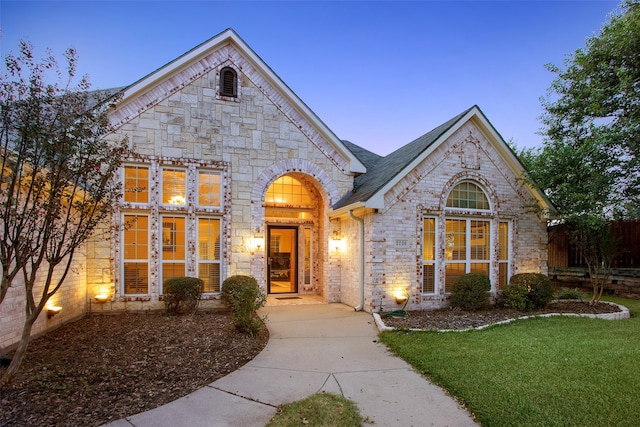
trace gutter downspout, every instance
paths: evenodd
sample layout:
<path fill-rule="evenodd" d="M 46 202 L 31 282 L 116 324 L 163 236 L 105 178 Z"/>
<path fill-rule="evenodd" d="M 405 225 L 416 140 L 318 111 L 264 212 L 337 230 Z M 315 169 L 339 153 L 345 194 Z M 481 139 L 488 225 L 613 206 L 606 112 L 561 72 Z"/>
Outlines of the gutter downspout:
<path fill-rule="evenodd" d="M 348 211 L 349 217 L 353 220 L 359 222 L 359 255 L 360 260 L 359 265 L 359 277 L 360 299 L 359 305 L 353 308 L 356 311 L 361 311 L 364 306 L 364 240 L 364 219 L 353 215 L 353 211 L 352 209 Z"/>

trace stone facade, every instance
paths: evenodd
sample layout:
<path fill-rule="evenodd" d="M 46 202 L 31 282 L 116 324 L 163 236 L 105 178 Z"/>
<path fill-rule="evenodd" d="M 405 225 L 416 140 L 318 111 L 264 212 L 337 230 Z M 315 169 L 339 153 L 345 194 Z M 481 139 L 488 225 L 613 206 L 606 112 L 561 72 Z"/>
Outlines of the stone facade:
<path fill-rule="evenodd" d="M 62 307 L 61 311 L 53 317 L 48 317 L 46 307 L 34 324 L 31 332 L 32 338 L 40 335 L 65 323 L 76 320 L 84 315 L 88 309 L 86 304 L 87 290 L 85 275 L 86 256 L 84 251 L 78 251 L 75 255 L 70 270 L 61 288 L 49 301 L 47 306 L 57 306 Z M 14 347 L 20 340 L 25 319 L 25 292 L 24 285 L 19 275 L 9 290 L 3 302 L 0 306 L 0 355 L 9 349 Z M 42 293 L 42 286 L 36 285 L 33 293 L 36 298 Z M 54 276 L 53 285 L 59 276 Z"/>
<path fill-rule="evenodd" d="M 193 64 L 169 82 L 161 82 L 162 91 L 152 87 L 150 93 L 170 94 L 132 118 L 123 118 L 133 109 L 129 104 L 115 111 L 112 120 L 120 125 L 115 136 L 130 138 L 139 156 L 131 161 L 151 165 L 151 188 L 159 188 L 161 184 L 159 169 L 167 165 L 178 165 L 191 171 L 199 167 L 207 167 L 222 171 L 223 204 L 219 209 L 196 211 L 190 202 L 179 209 L 158 204 L 159 191 L 152 192 L 149 204 L 141 208 L 153 212 L 150 225 L 151 242 L 159 242 L 157 217 L 162 213 L 171 212 L 192 216 L 207 214 L 221 219 L 223 226 L 223 277 L 239 274 L 254 276 L 260 283 L 264 283 L 265 269 L 264 249 L 256 253 L 251 249 L 251 239 L 256 230 L 263 234 L 265 224 L 278 224 L 280 220 L 265 221 L 264 198 L 269 185 L 277 178 L 286 175 L 296 176 L 314 195 L 317 215 L 309 224 L 313 226 L 314 255 L 314 284 L 298 292 L 326 295 L 329 301 L 339 299 L 323 289 L 329 281 L 323 279 L 328 276 L 327 247 L 322 244 L 329 232 L 326 212 L 339 196 L 352 188 L 352 176 L 345 174 L 346 161 L 318 133 L 305 118 L 291 106 L 229 45 L 207 57 L 208 73 Z M 108 259 L 112 266 L 113 297 L 108 303 L 99 305 L 97 309 L 111 310 L 161 308 L 159 245 L 153 243 L 150 257 L 152 286 L 147 296 L 122 295 L 120 263 L 120 232 L 116 231 L 110 240 L 104 240 L 94 251 L 95 257 L 89 261 L 89 275 L 101 278 Z M 238 97 L 230 100 L 216 95 L 219 68 L 230 65 L 228 57 L 236 58 L 240 81 Z M 140 206 L 123 204 L 121 212 L 139 212 Z M 196 174 L 188 173 L 187 188 L 196 188 Z M 131 104 L 139 103 L 141 98 L 150 103 L 154 102 L 151 94 L 132 100 Z M 194 67 L 200 71 L 198 78 L 192 80 L 188 71 Z M 115 218 L 114 229 L 119 231 L 123 225 Z M 217 300 L 219 295 L 206 295 L 204 299 Z M 196 275 L 192 268 L 186 275 Z M 196 197 L 191 193 L 186 200 Z"/>

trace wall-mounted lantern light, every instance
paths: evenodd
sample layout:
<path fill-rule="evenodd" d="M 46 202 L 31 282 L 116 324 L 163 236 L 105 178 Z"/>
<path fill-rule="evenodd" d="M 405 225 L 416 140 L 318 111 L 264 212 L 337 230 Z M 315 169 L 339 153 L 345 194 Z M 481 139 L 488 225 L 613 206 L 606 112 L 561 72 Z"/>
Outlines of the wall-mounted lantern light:
<path fill-rule="evenodd" d="M 331 249 L 335 251 L 336 252 L 341 252 L 343 249 L 343 241 L 342 237 L 338 231 L 334 231 L 331 240 Z"/>
<path fill-rule="evenodd" d="M 264 249 L 264 236 L 260 229 L 256 229 L 256 230 L 253 236 L 251 244 L 252 246 L 252 253 L 256 252 L 260 252 L 263 247 Z"/>

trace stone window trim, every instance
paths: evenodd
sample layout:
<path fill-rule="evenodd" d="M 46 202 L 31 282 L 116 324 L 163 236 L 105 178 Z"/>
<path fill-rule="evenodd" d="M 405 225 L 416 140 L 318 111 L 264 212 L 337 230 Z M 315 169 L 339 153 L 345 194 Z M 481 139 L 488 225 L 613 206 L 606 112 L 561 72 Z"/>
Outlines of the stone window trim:
<path fill-rule="evenodd" d="M 231 164 L 228 162 L 141 155 L 137 155 L 123 163 L 127 166 L 142 165 L 149 168 L 149 202 L 145 204 L 124 202 L 123 196 L 112 219 L 111 247 L 115 297 L 116 301 L 129 301 L 133 298 L 143 298 L 150 301 L 162 301 L 161 287 L 157 270 L 160 266 L 160 256 L 157 244 L 162 215 L 185 215 L 192 228 L 199 217 L 219 218 L 221 222 L 221 241 L 220 274 L 222 278 L 226 277 L 230 260 L 228 251 L 230 247 L 229 237 L 231 196 L 230 174 Z M 149 288 L 146 295 L 125 294 L 121 275 L 123 271 L 122 255 L 123 227 L 122 219 L 124 214 L 142 214 L 149 215 L 150 223 L 150 232 L 153 236 L 154 242 L 150 250 L 149 259 L 150 267 Z M 161 204 L 161 179 L 163 167 L 184 168 L 187 172 L 187 200 L 185 205 L 171 206 Z M 220 173 L 220 207 L 197 206 L 197 183 L 199 170 L 215 171 Z M 196 266 L 195 251 L 188 254 L 188 266 Z M 219 293 L 203 295 L 203 299 L 219 299 Z M 188 267 L 187 274 L 196 274 L 191 272 Z M 124 171 L 119 176 L 124 178 Z M 195 231 L 191 231 L 190 238 Z"/>
<path fill-rule="evenodd" d="M 164 211 L 184 211 L 191 210 L 198 214 L 204 213 L 215 214 L 225 213 L 230 205 L 231 199 L 230 173 L 231 163 L 222 161 L 206 161 L 191 159 L 174 158 L 151 156 L 139 156 L 125 162 L 120 173 L 120 182 L 123 182 L 125 166 L 144 166 L 149 168 L 149 203 L 139 203 L 125 202 L 123 196 L 120 202 L 119 209 L 123 211 L 132 209 L 136 210 L 143 209 L 160 209 Z M 183 169 L 187 171 L 186 178 L 186 205 L 171 205 L 163 204 L 161 199 L 162 168 L 177 169 Z M 206 206 L 198 204 L 198 171 L 216 172 L 220 174 L 220 206 Z"/>

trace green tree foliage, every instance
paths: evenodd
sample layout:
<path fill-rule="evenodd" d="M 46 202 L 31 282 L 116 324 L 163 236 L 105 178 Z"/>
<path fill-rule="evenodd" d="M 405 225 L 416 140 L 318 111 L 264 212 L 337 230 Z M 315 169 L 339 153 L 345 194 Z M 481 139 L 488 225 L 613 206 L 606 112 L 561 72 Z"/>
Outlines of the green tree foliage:
<path fill-rule="evenodd" d="M 588 38 L 585 47 L 577 50 L 566 58 L 563 68 L 553 65 L 546 65 L 556 76 L 543 103 L 545 111 L 542 117 L 546 139 L 542 148 L 529 153 L 524 159 L 533 179 L 548 195 L 562 216 L 587 213 L 612 218 L 637 218 L 640 199 L 640 39 L 640 0 L 627 0 L 603 27 L 598 35 Z"/>
<path fill-rule="evenodd" d="M 6 70 L 0 76 L 0 159 L 2 163 L 0 187 L 0 260 L 2 267 L 0 303 L 4 300 L 10 287 L 19 280 L 25 291 L 25 320 L 21 337 L 11 364 L 0 381 L 0 387 L 6 384 L 15 374 L 26 352 L 33 325 L 52 296 L 60 289 L 71 270 L 74 255 L 111 213 L 120 196 L 119 182 L 113 179 L 122 161 L 131 154 L 126 140 L 106 142 L 105 137 L 110 133 L 105 96 L 89 91 L 90 85 L 86 77 L 81 79 L 76 87 L 72 86 L 75 75 L 77 59 L 76 51 L 70 49 L 65 52 L 66 74 L 60 68 L 50 51 L 40 63 L 34 57 L 33 47 L 29 43 L 21 42 L 18 56 L 10 54 L 5 57 Z"/>
<path fill-rule="evenodd" d="M 545 140 L 541 148 L 525 150 L 519 153 L 523 164 L 528 168 L 530 177 L 548 196 L 557 210 L 552 217 L 569 225 L 571 229 L 570 239 L 587 259 L 594 292 L 592 302 L 597 303 L 602 292 L 602 283 L 612 262 L 614 240 L 610 235 L 609 221 L 640 218 L 640 0 L 625 0 L 596 35 L 588 38 L 584 47 L 567 56 L 563 67 L 546 65 L 556 76 L 543 103 L 545 111 L 542 117 Z"/>
<path fill-rule="evenodd" d="M 580 252 L 584 258 L 592 287 L 593 293 L 590 303 L 593 305 L 598 303 L 603 295 L 605 283 L 610 274 L 614 259 L 618 254 L 619 239 L 611 233 L 611 222 L 605 218 L 593 215 L 586 214 L 584 215 L 570 217 L 567 221 L 569 228 L 569 240 Z"/>

